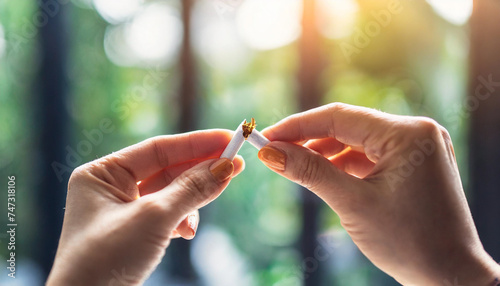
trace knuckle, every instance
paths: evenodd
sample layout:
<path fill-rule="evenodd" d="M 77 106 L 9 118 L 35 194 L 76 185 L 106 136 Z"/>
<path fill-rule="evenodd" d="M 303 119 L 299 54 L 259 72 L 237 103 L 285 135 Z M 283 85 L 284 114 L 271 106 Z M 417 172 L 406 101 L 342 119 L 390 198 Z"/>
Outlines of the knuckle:
<path fill-rule="evenodd" d="M 455 152 L 453 145 L 453 143 L 451 137 L 449 133 L 445 128 L 441 126 L 440 131 L 441 129 L 441 135 L 443 139 L 445 147 L 449 152 L 451 156 L 453 159 L 452 161 L 456 163 Z"/>
<path fill-rule="evenodd" d="M 68 184 L 68 189 L 72 189 L 72 187 L 81 183 L 88 178 L 89 174 L 88 168 L 89 168 L 88 164 L 84 164 L 74 169 L 69 179 Z"/>
<path fill-rule="evenodd" d="M 298 179 L 298 183 L 308 188 L 311 188 L 315 186 L 319 183 L 320 177 L 319 173 L 320 169 L 318 161 L 312 156 L 305 156 L 301 161 L 297 169 L 295 174 Z"/>
<path fill-rule="evenodd" d="M 131 180 L 135 181 L 135 177 L 133 173 L 130 169 L 126 168 L 117 162 L 117 157 L 107 156 L 88 163 L 88 172 L 96 178 L 105 182 L 112 185 L 119 187 L 125 187 L 127 183 Z"/>
<path fill-rule="evenodd" d="M 447 129 L 441 126 L 440 127 L 441 135 L 446 145 L 453 145 L 451 137 Z"/>
<path fill-rule="evenodd" d="M 325 107 L 329 116 L 327 117 L 330 121 L 328 127 L 329 128 L 328 133 L 327 133 L 329 137 L 335 138 L 336 134 L 335 127 L 335 114 L 340 113 L 346 110 L 349 106 L 346 104 L 338 102 L 334 102 L 329 104 Z"/>
<path fill-rule="evenodd" d="M 169 171 L 165 170 L 162 171 L 163 175 L 163 179 L 165 183 L 165 185 L 167 185 L 174 181 L 175 179 L 175 178 Z"/>
<path fill-rule="evenodd" d="M 147 217 L 152 217 L 161 216 L 163 217 L 168 210 L 168 208 L 166 204 L 165 204 L 160 200 L 145 199 L 141 207 L 141 216 L 143 215 Z"/>
<path fill-rule="evenodd" d="M 178 183 L 180 187 L 184 189 L 190 193 L 194 200 L 201 202 L 207 201 L 210 197 L 208 190 L 213 184 L 210 180 L 208 180 L 203 176 L 198 175 L 194 174 L 186 174 L 178 178 Z"/>
<path fill-rule="evenodd" d="M 415 133 L 416 136 L 421 137 L 431 138 L 435 139 L 441 136 L 442 132 L 441 131 L 441 126 L 433 119 L 425 117 L 417 117 L 413 125 L 414 125 Z"/>
<path fill-rule="evenodd" d="M 340 102 L 333 102 L 335 103 L 331 103 L 327 105 L 326 104 L 326 108 L 332 113 L 338 112 L 342 110 L 347 108 L 348 105 Z"/>
<path fill-rule="evenodd" d="M 83 176 L 87 173 L 86 168 L 87 170 L 86 165 L 81 165 L 74 169 L 70 177 L 70 179 L 77 179 Z"/>
<path fill-rule="evenodd" d="M 166 138 L 161 136 L 157 136 L 150 139 L 149 140 L 149 144 L 152 145 L 155 152 L 156 157 L 158 165 L 162 167 L 164 166 L 168 166 L 169 162 L 168 154 L 165 152 L 165 148 L 162 146 L 162 142 Z"/>

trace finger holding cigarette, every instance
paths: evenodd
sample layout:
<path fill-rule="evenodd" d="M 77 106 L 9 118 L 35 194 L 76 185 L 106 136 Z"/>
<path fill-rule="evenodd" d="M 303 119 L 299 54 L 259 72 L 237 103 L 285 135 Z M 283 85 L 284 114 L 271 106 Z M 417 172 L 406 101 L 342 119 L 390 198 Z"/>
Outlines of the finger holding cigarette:
<path fill-rule="evenodd" d="M 245 120 L 241 123 L 235 131 L 233 136 L 230 142 L 227 146 L 220 158 L 226 158 L 232 161 L 236 155 L 243 145 L 245 141 L 247 141 L 259 150 L 271 142 L 265 137 L 257 130 L 255 129 L 256 125 L 254 117 L 249 123 Z"/>

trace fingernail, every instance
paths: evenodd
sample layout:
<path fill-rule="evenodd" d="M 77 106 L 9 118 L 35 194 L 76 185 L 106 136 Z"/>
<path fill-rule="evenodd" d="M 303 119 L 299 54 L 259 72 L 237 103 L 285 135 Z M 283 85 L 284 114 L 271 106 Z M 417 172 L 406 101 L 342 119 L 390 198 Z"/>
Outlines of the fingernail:
<path fill-rule="evenodd" d="M 277 149 L 272 147 L 264 147 L 259 151 L 258 155 L 259 159 L 265 163 L 268 166 L 272 168 L 280 171 L 284 171 L 285 169 L 286 158 L 286 154 L 280 150 Z"/>
<path fill-rule="evenodd" d="M 234 166 L 232 162 L 230 160 L 223 158 L 224 159 L 220 159 L 211 165 L 209 169 L 211 172 L 214 178 L 219 181 L 222 182 L 228 179 L 232 174 L 234 170 Z"/>
<path fill-rule="evenodd" d="M 194 237 L 196 232 L 197 226 L 197 220 L 195 215 L 189 215 L 188 218 L 188 227 L 191 229 L 192 233 L 192 237 Z"/>

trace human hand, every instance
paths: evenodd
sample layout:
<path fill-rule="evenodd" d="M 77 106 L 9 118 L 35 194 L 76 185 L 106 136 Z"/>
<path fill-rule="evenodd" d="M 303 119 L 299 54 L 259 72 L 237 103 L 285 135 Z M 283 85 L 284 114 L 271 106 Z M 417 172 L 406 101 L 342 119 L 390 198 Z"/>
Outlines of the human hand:
<path fill-rule="evenodd" d="M 232 133 L 224 130 L 210 130 L 171 136 L 162 136 L 153 138 L 78 167 L 73 173 L 69 182 L 65 217 L 60 241 L 53 269 L 48 280 L 47 285 L 115 285 L 115 275 L 123 275 L 129 285 L 140 285 L 159 264 L 171 239 L 180 236 L 189 239 L 194 237 L 199 219 L 197 210 L 215 199 L 229 183 L 230 179 L 240 173 L 244 168 L 244 162 L 240 156 L 232 162 L 226 159 L 217 159 L 230 140 Z"/>
<path fill-rule="evenodd" d="M 446 130 L 431 119 L 419 117 L 398 116 L 345 104 L 336 103 L 291 116 L 261 132 L 272 142 L 259 151 L 259 158 L 274 171 L 314 192 L 338 214 L 342 224 L 362 252 L 378 267 L 405 285 L 443 285 L 443 281 L 458 281 L 460 285 L 491 285 L 496 277 L 500 278 L 500 268 L 484 250 L 477 234 L 462 187 L 451 140 Z"/>

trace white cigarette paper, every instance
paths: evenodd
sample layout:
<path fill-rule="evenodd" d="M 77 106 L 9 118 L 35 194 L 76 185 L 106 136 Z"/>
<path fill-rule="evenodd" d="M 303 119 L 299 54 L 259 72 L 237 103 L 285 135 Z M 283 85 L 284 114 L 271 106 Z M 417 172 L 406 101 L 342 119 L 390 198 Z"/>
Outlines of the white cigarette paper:
<path fill-rule="evenodd" d="M 245 142 L 245 139 L 243 135 L 243 131 L 242 127 L 246 120 L 244 120 L 238 127 L 235 131 L 233 136 L 231 140 L 224 151 L 223 152 L 220 158 L 226 158 L 232 161 Z"/>
<path fill-rule="evenodd" d="M 250 123 L 245 120 L 241 123 L 235 131 L 233 136 L 231 140 L 222 154 L 220 158 L 226 158 L 232 161 L 236 155 L 243 145 L 246 140 L 255 147 L 260 150 L 262 148 L 271 142 L 259 132 L 255 128 L 256 125 L 253 117 Z"/>
<path fill-rule="evenodd" d="M 266 145 L 270 143 L 271 142 L 258 131 L 259 130 L 254 129 L 247 139 L 248 142 L 255 147 L 260 150 L 261 149 Z"/>

